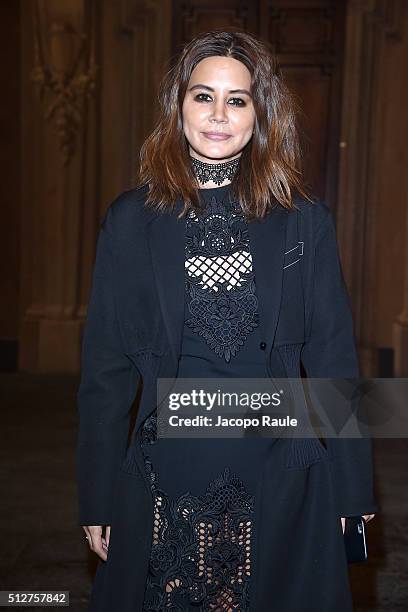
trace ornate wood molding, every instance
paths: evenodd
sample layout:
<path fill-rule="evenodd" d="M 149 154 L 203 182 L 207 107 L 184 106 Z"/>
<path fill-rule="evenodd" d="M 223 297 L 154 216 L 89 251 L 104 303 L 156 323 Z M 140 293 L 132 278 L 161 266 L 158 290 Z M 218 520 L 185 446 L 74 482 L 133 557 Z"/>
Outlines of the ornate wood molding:
<path fill-rule="evenodd" d="M 97 71 L 95 55 L 94 25 L 92 21 L 92 11 L 91 0 L 85 0 L 83 8 L 83 24 L 79 29 L 73 21 L 68 21 L 51 13 L 45 1 L 35 0 L 33 13 L 34 49 L 35 65 L 30 76 L 37 89 L 45 107 L 45 117 L 47 121 L 52 121 L 57 135 L 64 166 L 68 165 L 75 151 L 76 143 L 84 113 L 84 100 L 95 92 Z"/>

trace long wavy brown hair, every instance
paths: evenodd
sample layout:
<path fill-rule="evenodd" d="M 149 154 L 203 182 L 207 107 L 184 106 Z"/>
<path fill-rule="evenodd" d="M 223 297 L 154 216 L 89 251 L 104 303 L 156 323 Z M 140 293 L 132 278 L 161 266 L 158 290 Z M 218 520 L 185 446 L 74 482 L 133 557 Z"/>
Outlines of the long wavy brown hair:
<path fill-rule="evenodd" d="M 232 192 L 239 200 L 247 220 L 262 218 L 273 207 L 280 205 L 287 209 L 297 208 L 294 200 L 296 194 L 311 201 L 302 177 L 301 154 L 296 117 L 298 108 L 293 96 L 284 82 L 276 59 L 265 43 L 245 32 L 231 32 L 215 30 L 198 35 L 185 46 L 173 67 L 164 75 L 159 88 L 160 113 L 156 127 L 141 146 L 138 187 L 148 184 L 149 188 L 145 204 L 161 212 L 173 207 L 177 198 L 181 197 L 184 205 L 179 217 L 183 216 L 191 208 L 200 210 L 199 185 L 191 165 L 188 143 L 183 131 L 182 110 L 183 101 L 193 69 L 202 59 L 214 56 L 230 57 L 240 61 L 247 67 L 251 75 L 251 91 L 256 116 L 253 136 L 242 151 L 238 169 L 231 184 Z"/>

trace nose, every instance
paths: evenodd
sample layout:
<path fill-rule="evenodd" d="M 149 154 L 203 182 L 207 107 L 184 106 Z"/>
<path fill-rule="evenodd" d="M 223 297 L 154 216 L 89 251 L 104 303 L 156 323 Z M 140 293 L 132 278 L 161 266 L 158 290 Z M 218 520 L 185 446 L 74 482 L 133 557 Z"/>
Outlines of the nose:
<path fill-rule="evenodd" d="M 224 102 L 221 97 L 221 99 L 216 102 L 213 109 L 213 113 L 211 119 L 211 121 L 222 122 L 226 122 L 227 120 L 227 113 Z"/>

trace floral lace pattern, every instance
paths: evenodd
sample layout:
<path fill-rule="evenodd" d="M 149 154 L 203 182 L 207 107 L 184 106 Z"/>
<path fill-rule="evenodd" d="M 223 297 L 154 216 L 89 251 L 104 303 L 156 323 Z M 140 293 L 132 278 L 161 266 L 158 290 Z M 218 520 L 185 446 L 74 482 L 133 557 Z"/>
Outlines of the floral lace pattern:
<path fill-rule="evenodd" d="M 143 608 L 143 612 L 177 611 L 184 612 L 188 610 L 226 612 L 238 611 L 245 612 L 249 611 L 249 583 L 251 572 L 251 539 L 254 498 L 248 494 L 241 480 L 226 467 L 220 475 L 211 481 L 202 496 L 195 496 L 188 492 L 172 500 L 159 486 L 158 477 L 154 470 L 149 456 L 145 454 L 145 464 L 154 500 L 154 517 L 152 545 Z M 155 444 L 155 412 L 143 424 L 141 444 Z"/>
<path fill-rule="evenodd" d="M 185 287 L 189 297 L 188 312 L 185 323 L 196 333 L 202 337 L 214 352 L 228 363 L 244 343 L 249 333 L 259 325 L 258 306 L 249 242 L 249 235 L 244 215 L 233 202 L 218 202 L 215 196 L 211 196 L 203 213 L 198 216 L 191 210 L 186 220 L 185 265 L 186 275 Z"/>
<path fill-rule="evenodd" d="M 226 468 L 222 474 L 210 483 L 204 495 L 199 498 L 187 493 L 174 500 L 169 499 L 167 495 L 157 487 L 154 492 L 154 518 L 153 541 L 143 610 L 159 612 L 167 609 L 185 611 L 192 605 L 201 612 L 210 610 L 227 611 L 238 610 L 245 612 L 249 607 L 250 547 L 252 522 L 251 518 L 252 510 L 251 499 L 245 492 L 242 482 Z"/>

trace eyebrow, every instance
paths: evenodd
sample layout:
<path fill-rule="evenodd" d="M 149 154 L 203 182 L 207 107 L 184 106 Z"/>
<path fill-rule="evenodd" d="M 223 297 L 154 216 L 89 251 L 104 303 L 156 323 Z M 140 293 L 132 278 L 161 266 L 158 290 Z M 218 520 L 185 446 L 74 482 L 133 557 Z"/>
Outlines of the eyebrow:
<path fill-rule="evenodd" d="M 210 91 L 212 92 L 216 91 L 214 89 L 206 85 L 202 84 L 197 84 L 193 86 L 187 91 L 191 91 L 195 89 L 205 89 Z M 238 93 L 245 94 L 252 98 L 251 94 L 248 90 L 244 89 L 233 89 L 235 90 L 230 90 L 229 93 Z"/>

